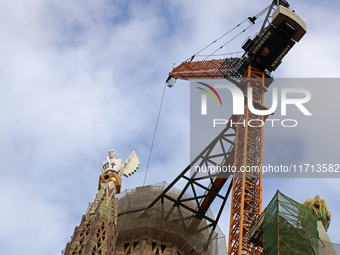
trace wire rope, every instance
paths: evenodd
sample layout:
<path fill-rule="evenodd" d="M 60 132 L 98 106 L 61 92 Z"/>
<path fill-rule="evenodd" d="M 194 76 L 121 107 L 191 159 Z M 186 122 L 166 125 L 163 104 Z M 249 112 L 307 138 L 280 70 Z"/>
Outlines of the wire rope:
<path fill-rule="evenodd" d="M 218 41 L 241 25 L 248 20 L 252 23 L 252 24 L 245 29 L 219 48 L 212 53 L 212 54 L 208 55 L 208 57 L 212 56 L 213 54 L 225 46 L 227 44 L 233 40 L 248 29 L 250 27 L 255 24 L 255 20 L 261 16 L 269 9 L 271 5 L 269 5 L 256 15 L 252 17 L 248 17 L 248 18 L 244 20 L 233 28 L 228 31 L 218 38 L 211 43 L 206 46 L 187 59 L 185 62 L 191 62 L 194 58 L 196 56 L 203 51 Z M 207 58 L 203 59 L 206 60 L 206 59 Z"/>
<path fill-rule="evenodd" d="M 166 83 L 165 83 L 163 91 L 160 105 L 157 119 L 154 132 L 152 141 L 149 154 L 148 160 L 145 173 L 143 184 L 143 186 L 145 186 L 146 178 L 147 178 L 147 174 L 150 162 L 153 149 L 154 144 L 157 131 L 160 117 L 162 107 L 164 99 L 166 88 Z"/>

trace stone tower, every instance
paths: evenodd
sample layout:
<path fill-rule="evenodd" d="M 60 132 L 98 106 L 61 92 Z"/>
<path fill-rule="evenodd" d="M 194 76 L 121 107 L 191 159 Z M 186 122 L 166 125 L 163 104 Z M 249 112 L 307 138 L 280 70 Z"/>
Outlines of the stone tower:
<path fill-rule="evenodd" d="M 107 158 L 103 163 L 101 169 L 101 174 L 99 178 L 98 190 L 99 190 L 93 203 L 89 207 L 86 213 L 82 218 L 79 227 L 76 227 L 73 234 L 70 242 L 66 246 L 65 250 L 63 251 L 64 255 L 114 255 L 115 247 L 116 238 L 114 233 L 117 222 L 117 208 L 118 200 L 115 196 L 120 192 L 121 184 L 122 180 L 121 175 L 127 176 L 135 172 L 139 165 L 139 161 L 134 151 L 132 153 L 128 160 L 123 165 L 121 159 L 115 159 L 115 151 L 111 150 Z"/>
<path fill-rule="evenodd" d="M 96 196 L 96 200 L 92 203 L 87 212 L 82 218 L 80 225 L 75 228 L 71 241 L 66 246 L 65 255 L 81 255 L 86 254 L 93 255 L 101 254 L 106 255 L 113 254 L 115 247 L 114 229 L 117 219 L 117 200 L 114 196 L 113 190 L 109 188 L 109 185 L 105 185 L 106 187 L 100 189 Z"/>

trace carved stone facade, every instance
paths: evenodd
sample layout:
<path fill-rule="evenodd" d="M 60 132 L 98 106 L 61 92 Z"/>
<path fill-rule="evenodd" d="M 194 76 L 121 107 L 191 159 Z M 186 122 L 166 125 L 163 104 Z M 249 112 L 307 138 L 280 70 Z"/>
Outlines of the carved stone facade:
<path fill-rule="evenodd" d="M 80 225 L 75 228 L 71 241 L 66 246 L 64 255 L 107 255 L 114 254 L 116 238 L 114 232 L 117 221 L 117 206 L 118 200 L 114 196 L 114 192 L 110 191 L 108 184 L 107 187 L 101 189 L 98 193 L 94 202 L 90 205 L 86 215 L 83 215 Z"/>

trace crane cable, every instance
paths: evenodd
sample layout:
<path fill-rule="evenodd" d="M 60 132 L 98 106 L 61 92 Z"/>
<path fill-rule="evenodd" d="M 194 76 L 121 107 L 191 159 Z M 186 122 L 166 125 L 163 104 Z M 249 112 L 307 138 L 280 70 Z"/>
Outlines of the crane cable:
<path fill-rule="evenodd" d="M 247 30 L 252 26 L 255 24 L 250 24 L 250 25 L 239 33 L 224 44 L 218 48 L 218 49 L 214 51 L 202 60 L 205 60 L 221 49 L 226 45 L 232 41 L 236 38 L 241 34 L 245 32 Z"/>
<path fill-rule="evenodd" d="M 146 168 L 145 175 L 143 183 L 143 186 L 145 186 L 146 179 L 149 166 L 151 158 L 153 148 L 157 131 L 158 126 L 161 112 L 162 107 L 164 99 L 165 92 L 166 90 L 167 84 L 165 83 L 162 96 L 160 105 L 157 119 L 154 132 L 152 141 L 149 154 L 148 160 Z"/>
<path fill-rule="evenodd" d="M 202 49 L 197 52 L 186 60 L 185 62 L 190 62 L 194 59 L 196 55 L 200 53 L 215 43 L 234 30 L 248 20 L 251 22 L 251 25 L 246 28 L 241 32 L 234 37 L 226 43 L 216 50 L 214 52 L 204 59 L 205 60 L 209 57 L 211 56 L 226 45 L 237 37 L 244 32 L 253 25 L 255 24 L 255 20 L 261 16 L 269 9 L 271 5 L 269 5 L 256 15 L 252 17 L 249 17 L 244 20 L 233 28 L 228 31 L 224 34 Z"/>
<path fill-rule="evenodd" d="M 248 18 L 246 19 L 237 25 L 233 28 L 231 29 L 221 36 L 208 45 L 204 47 L 204 48 L 200 50 L 196 53 L 187 59 L 185 62 L 192 61 L 196 55 L 200 53 L 212 45 L 225 36 L 234 30 L 248 20 Z"/>

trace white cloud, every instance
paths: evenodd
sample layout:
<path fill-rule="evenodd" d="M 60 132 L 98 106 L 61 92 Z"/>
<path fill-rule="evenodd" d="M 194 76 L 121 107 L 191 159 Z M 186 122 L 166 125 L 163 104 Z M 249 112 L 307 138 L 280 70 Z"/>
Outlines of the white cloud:
<path fill-rule="evenodd" d="M 265 0 L 253 5 L 247 1 L 231 2 L 179 1 L 168 3 L 145 1 L 141 3 L 103 1 L 82 1 L 55 3 L 51 1 L 2 1 L 0 5 L 1 54 L 0 67 L 1 80 L 0 93 L 0 127 L 1 151 L 0 196 L 2 204 L 0 236 L 3 244 L 0 248 L 1 254 L 60 254 L 87 206 L 95 197 L 100 165 L 110 148 L 117 149 L 117 157 L 126 159 L 134 148 L 141 159 L 141 167 L 135 175 L 124 180 L 123 188 L 132 188 L 142 184 L 164 82 L 174 62 L 179 63 L 250 15 L 255 15 L 259 6 L 266 6 Z M 310 23 L 308 34 L 287 56 L 276 75 L 288 77 L 336 77 L 339 56 L 337 31 L 339 26 L 332 21 L 339 11 L 301 4 L 295 10 Z M 147 178 L 147 184 L 163 181 L 171 182 L 189 162 L 189 102 L 188 83 L 178 81 L 174 89 L 167 88 L 157 136 Z M 264 187 L 264 200 L 269 201 L 277 187 L 297 200 L 316 195 L 309 193 L 327 190 L 324 196 L 335 216 L 339 209 L 336 196 L 338 180 L 322 180 L 316 185 L 316 180 L 276 180 Z M 230 45 L 230 51 L 239 50 L 242 42 L 237 41 Z M 298 188 L 301 184 L 314 184 L 304 191 Z M 310 146 L 315 146 L 307 135 L 302 139 Z M 220 220 L 223 227 L 228 223 L 229 215 Z M 335 219 L 330 228 L 336 229 L 339 224 Z M 23 240 L 20 245 L 13 245 L 16 240 Z M 339 239 L 333 234 L 334 241 L 340 243 Z"/>

